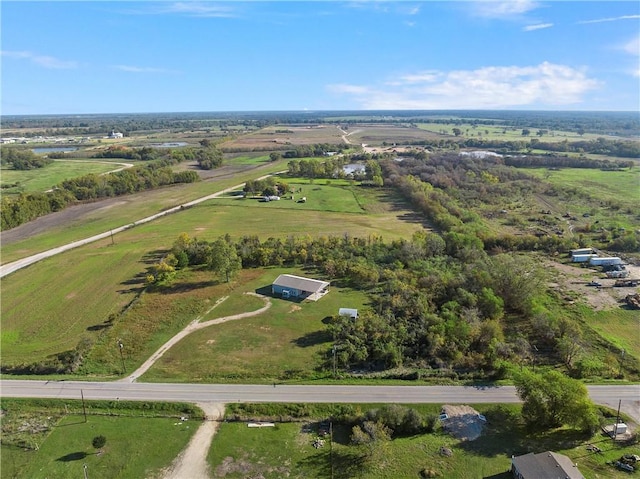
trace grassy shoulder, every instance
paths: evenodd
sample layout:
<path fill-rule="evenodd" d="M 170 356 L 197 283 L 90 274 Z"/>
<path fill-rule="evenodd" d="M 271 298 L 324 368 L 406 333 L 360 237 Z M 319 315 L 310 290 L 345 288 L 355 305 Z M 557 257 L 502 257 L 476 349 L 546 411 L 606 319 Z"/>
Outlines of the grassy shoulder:
<path fill-rule="evenodd" d="M 80 401 L 2 399 L 2 445 L 0 449 L 2 465 L 2 477 L 13 478 L 82 477 L 85 464 L 88 477 L 116 477 L 125 478 L 152 477 L 170 465 L 172 461 L 186 445 L 197 428 L 203 411 L 185 404 L 118 402 L 86 402 L 87 416 L 85 421 Z M 106 438 L 106 445 L 98 450 L 92 446 L 93 438 L 100 435 Z M 185 416 L 191 420 L 180 421 Z"/>
<path fill-rule="evenodd" d="M 378 405 L 342 405 L 339 409 L 334 405 L 309 405 L 297 408 L 282 405 L 240 405 L 228 407 L 227 418 L 233 422 L 225 422 L 214 439 L 209 455 L 212 470 L 226 477 L 237 478 L 260 474 L 264 478 L 289 477 L 386 478 L 444 477 L 455 479 L 478 477 L 507 478 L 512 455 L 544 452 L 549 450 L 566 455 L 576 464 L 587 479 L 626 477 L 626 473 L 617 470 L 607 463 L 635 450 L 634 446 L 618 445 L 598 433 L 592 436 L 565 429 L 536 433 L 525 430 L 519 419 L 520 405 L 470 405 L 487 418 L 481 437 L 471 441 L 460 440 L 447 433 L 439 422 L 432 433 L 396 437 L 390 441 L 382 440 L 372 445 L 356 446 L 350 443 L 352 422 L 336 420 L 332 422 L 332 436 L 325 436 L 323 447 L 313 447 L 317 444 L 319 422 L 340 416 L 359 416 Z M 440 405 L 407 405 L 423 415 L 437 415 L 440 411 Z M 247 428 L 247 421 L 275 420 L 275 427 Z M 596 455 L 585 448 L 588 444 L 596 444 L 603 452 Z M 278 422 L 278 414 L 282 417 L 291 422 Z M 424 472 L 432 471 L 433 476 L 419 476 Z M 443 449 L 448 449 L 452 456 L 442 455 Z M 249 410 L 248 414 L 238 414 L 238 410 Z"/>

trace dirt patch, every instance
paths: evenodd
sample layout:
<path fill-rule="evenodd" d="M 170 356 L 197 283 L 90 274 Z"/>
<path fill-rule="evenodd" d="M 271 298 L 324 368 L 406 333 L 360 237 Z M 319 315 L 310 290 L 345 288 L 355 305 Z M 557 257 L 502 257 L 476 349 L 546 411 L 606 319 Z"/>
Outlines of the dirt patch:
<path fill-rule="evenodd" d="M 259 463 L 254 464 L 245 457 L 239 459 L 235 459 L 228 455 L 219 466 L 217 466 L 214 472 L 214 477 L 225 477 L 228 475 L 240 475 L 245 478 L 250 479 L 264 479 L 264 472 L 270 475 L 277 474 L 278 477 L 287 477 L 291 474 L 286 464 L 279 467 L 266 467 Z"/>
<path fill-rule="evenodd" d="M 444 430 L 458 439 L 471 441 L 476 439 L 481 436 L 485 424 L 484 417 L 477 411 L 471 407 L 466 405 L 444 405 L 441 413 L 447 417 L 443 416 L 441 420 Z"/>
<path fill-rule="evenodd" d="M 205 420 L 196 432 L 192 438 L 186 449 L 182 451 L 172 464 L 162 475 L 163 479 L 206 479 L 210 478 L 207 457 L 212 440 L 219 426 L 219 422 L 224 415 L 224 405 L 219 403 L 199 403 L 198 406 L 202 408 L 205 413 Z"/>
<path fill-rule="evenodd" d="M 295 312 L 302 309 L 301 308 L 301 307 L 296 305 L 292 305 L 288 312 L 291 313 Z"/>
<path fill-rule="evenodd" d="M 570 303 L 577 300 L 583 301 L 594 310 L 604 310 L 619 307 L 625 296 L 638 290 L 637 288 L 615 287 L 615 279 L 608 278 L 596 268 L 580 266 L 576 264 L 566 264 L 554 262 L 546 263 L 557 272 L 553 283 L 549 283 L 551 287 L 559 290 L 563 295 L 566 301 Z M 630 278 L 640 278 L 640 267 L 632 265 L 626 265 Z M 587 285 L 592 281 L 596 281 L 600 283 L 599 287 Z"/>

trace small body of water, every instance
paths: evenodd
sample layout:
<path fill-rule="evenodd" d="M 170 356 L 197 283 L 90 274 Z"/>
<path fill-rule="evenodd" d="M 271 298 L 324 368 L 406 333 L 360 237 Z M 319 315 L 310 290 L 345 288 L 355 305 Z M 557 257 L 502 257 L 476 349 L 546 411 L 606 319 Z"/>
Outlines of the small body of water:
<path fill-rule="evenodd" d="M 503 155 L 491 151 L 481 150 L 477 150 L 475 151 L 465 151 L 459 152 L 460 156 L 470 156 L 473 158 L 481 159 L 485 159 L 491 157 L 502 157 Z"/>
<path fill-rule="evenodd" d="M 67 152 L 79 150 L 78 149 L 77 147 L 36 147 L 31 150 L 35 153 L 41 153 L 62 152 Z"/>
<path fill-rule="evenodd" d="M 154 143 L 150 145 L 150 146 L 158 148 L 165 148 L 182 147 L 187 145 L 189 143 L 185 142 L 167 142 L 163 143 Z"/>
<path fill-rule="evenodd" d="M 343 170 L 346 175 L 360 174 L 364 174 L 365 172 L 365 165 L 361 164 L 348 164 L 343 166 Z"/>

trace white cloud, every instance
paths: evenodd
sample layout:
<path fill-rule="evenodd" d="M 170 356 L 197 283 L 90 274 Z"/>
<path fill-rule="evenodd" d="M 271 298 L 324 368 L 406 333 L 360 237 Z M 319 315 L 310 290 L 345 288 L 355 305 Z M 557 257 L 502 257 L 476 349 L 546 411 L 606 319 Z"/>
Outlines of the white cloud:
<path fill-rule="evenodd" d="M 365 109 L 480 109 L 523 107 L 551 107 L 580 103 L 585 93 L 598 87 L 600 83 L 596 80 L 588 77 L 584 71 L 567 66 L 544 62 L 533 66 L 490 66 L 472 70 L 460 70 L 445 72 L 434 72 L 406 75 L 385 83 L 381 86 L 369 85 L 353 85 L 345 84 L 328 86 L 332 92 L 350 96 Z"/>
<path fill-rule="evenodd" d="M 112 68 L 123 71 L 127 72 L 138 73 L 178 73 L 172 70 L 162 68 L 148 67 L 143 67 L 127 65 L 113 65 Z"/>
<path fill-rule="evenodd" d="M 495 19 L 517 17 L 522 15 L 539 7 L 539 3 L 531 0 L 481 0 L 479 1 L 473 2 L 473 13 L 478 16 L 488 18 L 497 18 Z"/>
<path fill-rule="evenodd" d="M 615 17 L 609 17 L 591 20 L 576 22 L 579 24 L 589 24 L 606 22 L 610 22 L 631 19 L 640 19 L 640 15 L 635 14 L 637 15 L 626 15 Z"/>
<path fill-rule="evenodd" d="M 526 31 L 532 31 L 549 28 L 554 26 L 554 24 L 552 23 L 544 23 L 540 24 L 530 25 L 524 27 L 523 30 Z"/>
<path fill-rule="evenodd" d="M 75 61 L 66 61 L 50 56 L 36 54 L 28 51 L 2 51 L 1 54 L 6 57 L 21 59 L 25 59 L 39 66 L 49 69 L 73 69 L 78 67 L 78 63 Z"/>
<path fill-rule="evenodd" d="M 228 3 L 223 5 L 211 2 L 184 1 L 186 2 L 162 3 L 137 10 L 129 10 L 124 13 L 137 14 L 150 14 L 154 15 L 167 14 L 173 14 L 193 17 L 214 18 L 230 18 L 236 16 L 235 9 L 230 7 Z"/>
<path fill-rule="evenodd" d="M 632 55 L 640 57 L 640 35 L 639 35 L 627 42 L 622 46 L 622 50 Z"/>

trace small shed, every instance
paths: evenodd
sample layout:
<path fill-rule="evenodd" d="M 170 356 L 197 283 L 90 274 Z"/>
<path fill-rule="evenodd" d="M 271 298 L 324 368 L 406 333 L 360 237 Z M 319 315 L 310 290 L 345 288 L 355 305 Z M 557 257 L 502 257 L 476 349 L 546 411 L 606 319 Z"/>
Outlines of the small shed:
<path fill-rule="evenodd" d="M 287 274 L 281 274 L 272 284 L 272 295 L 279 295 L 283 298 L 293 298 L 308 299 L 316 301 L 328 292 L 329 282 Z"/>
<path fill-rule="evenodd" d="M 358 311 L 357 309 L 349 308 L 339 308 L 339 316 L 346 316 L 351 318 L 352 319 L 357 319 L 358 315 Z"/>

